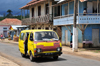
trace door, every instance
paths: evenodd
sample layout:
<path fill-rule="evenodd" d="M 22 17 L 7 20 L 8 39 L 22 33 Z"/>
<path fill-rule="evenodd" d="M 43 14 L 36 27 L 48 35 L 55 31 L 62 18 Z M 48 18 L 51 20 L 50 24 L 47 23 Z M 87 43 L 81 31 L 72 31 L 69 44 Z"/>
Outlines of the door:
<path fill-rule="evenodd" d="M 33 43 L 34 43 L 33 38 L 33 33 L 31 33 L 29 34 L 28 43 L 28 53 L 31 51 L 33 55 L 34 48 L 34 46 Z"/>
<path fill-rule="evenodd" d="M 68 30 L 65 30 L 65 43 L 67 46 L 68 42 Z"/>
<path fill-rule="evenodd" d="M 93 3 L 91 2 L 87 2 L 87 13 L 93 13 Z"/>
<path fill-rule="evenodd" d="M 24 49 L 24 45 L 25 37 L 25 33 L 21 33 L 20 35 L 19 44 L 19 48 L 21 53 L 25 54 Z"/>
<path fill-rule="evenodd" d="M 92 36 L 93 46 L 95 47 L 100 46 L 99 41 L 99 29 L 92 29 Z"/>
<path fill-rule="evenodd" d="M 7 35 L 7 31 L 3 31 L 4 37 L 9 37 Z"/>

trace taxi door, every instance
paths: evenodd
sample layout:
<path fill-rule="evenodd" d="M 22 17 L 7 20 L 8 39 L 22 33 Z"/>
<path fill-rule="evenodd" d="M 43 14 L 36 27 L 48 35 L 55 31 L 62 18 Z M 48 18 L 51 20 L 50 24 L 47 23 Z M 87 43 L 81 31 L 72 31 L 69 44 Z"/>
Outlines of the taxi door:
<path fill-rule="evenodd" d="M 33 37 L 33 33 L 31 33 L 29 34 L 28 43 L 28 50 L 29 54 L 31 50 L 32 53 L 33 55 L 34 47 L 33 42 L 34 44 Z"/>
<path fill-rule="evenodd" d="M 24 50 L 24 45 L 25 37 L 25 33 L 21 33 L 20 36 L 19 42 L 19 46 L 20 52 L 24 54 L 25 53 Z"/>

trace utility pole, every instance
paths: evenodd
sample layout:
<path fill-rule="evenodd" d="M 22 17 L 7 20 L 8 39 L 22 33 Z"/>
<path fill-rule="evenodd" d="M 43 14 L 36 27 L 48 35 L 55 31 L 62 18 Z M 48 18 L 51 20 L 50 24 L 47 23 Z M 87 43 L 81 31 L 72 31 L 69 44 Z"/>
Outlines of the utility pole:
<path fill-rule="evenodd" d="M 73 47 L 73 52 L 77 52 L 78 50 L 78 38 L 77 34 L 76 21 L 76 9 L 77 5 L 76 0 L 74 0 L 74 19 L 73 32 L 73 45 L 72 49 Z"/>

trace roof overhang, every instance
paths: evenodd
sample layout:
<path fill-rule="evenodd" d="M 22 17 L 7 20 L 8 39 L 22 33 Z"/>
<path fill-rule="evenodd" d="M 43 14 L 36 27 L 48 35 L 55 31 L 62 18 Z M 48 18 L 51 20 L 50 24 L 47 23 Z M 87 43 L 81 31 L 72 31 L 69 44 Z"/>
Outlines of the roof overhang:
<path fill-rule="evenodd" d="M 61 5 L 63 4 L 66 4 L 68 2 L 73 1 L 75 0 L 61 0 L 56 4 L 52 6 L 56 6 Z M 84 2 L 89 0 L 80 0 L 80 2 Z"/>
<path fill-rule="evenodd" d="M 21 9 L 29 9 L 29 7 L 40 3 L 43 2 L 48 1 L 46 0 L 38 0 L 40 1 L 36 1 L 28 4 L 20 8 Z"/>

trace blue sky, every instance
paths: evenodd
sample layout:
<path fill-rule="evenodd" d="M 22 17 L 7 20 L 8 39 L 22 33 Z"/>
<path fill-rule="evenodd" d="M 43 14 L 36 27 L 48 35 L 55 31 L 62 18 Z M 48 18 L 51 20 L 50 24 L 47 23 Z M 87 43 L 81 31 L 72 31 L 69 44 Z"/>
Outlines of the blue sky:
<path fill-rule="evenodd" d="M 29 2 L 33 0 L 0 0 L 0 15 L 3 15 L 5 12 L 7 15 L 7 10 L 9 9 L 13 11 L 14 12 L 12 12 L 15 16 L 17 12 L 19 15 L 21 13 L 20 10 L 19 8 L 25 5 Z M 18 13 L 19 11 L 20 13 Z"/>

